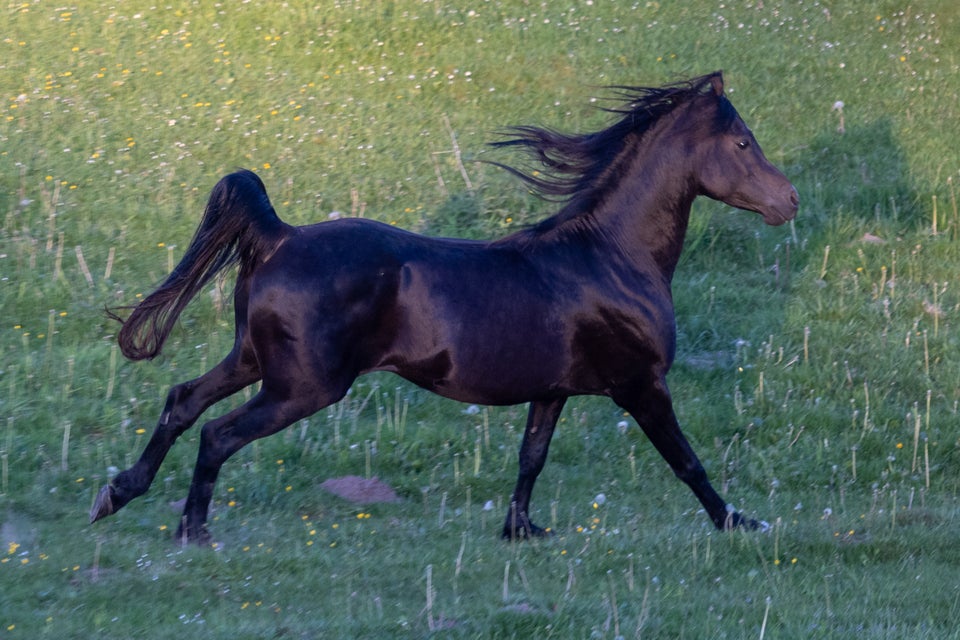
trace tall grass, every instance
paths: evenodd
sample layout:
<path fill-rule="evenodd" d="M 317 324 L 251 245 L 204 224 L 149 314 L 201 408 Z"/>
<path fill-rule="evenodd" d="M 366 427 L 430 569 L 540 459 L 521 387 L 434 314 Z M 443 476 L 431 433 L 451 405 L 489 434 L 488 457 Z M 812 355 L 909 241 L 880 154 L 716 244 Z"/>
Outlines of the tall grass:
<path fill-rule="evenodd" d="M 183 631 L 214 637 L 844 637 L 952 637 L 958 608 L 953 530 L 956 526 L 960 346 L 956 337 L 960 156 L 951 127 L 958 121 L 958 8 L 946 1 L 910 6 L 881 2 L 534 3 L 530 2 L 395 2 L 256 3 L 74 6 L 16 3 L 5 8 L 8 27 L 0 43 L 0 464 L 0 637 L 164 637 Z M 557 531 L 552 539 L 513 545 L 498 540 L 524 421 L 524 407 L 466 409 L 385 375 L 362 379 L 343 402 L 241 452 L 225 466 L 217 487 L 212 524 L 218 549 L 178 549 L 170 538 L 196 453 L 196 429 L 173 448 L 149 494 L 94 528 L 84 522 L 96 488 L 139 456 L 171 384 L 197 375 L 221 357 L 233 341 L 229 282 L 219 283 L 190 308 L 160 360 L 138 365 L 120 359 L 102 307 L 132 302 L 150 290 L 182 255 L 212 184 L 238 165 L 261 174 L 282 217 L 299 224 L 341 215 L 363 215 L 429 233 L 492 238 L 549 214 L 552 208 L 479 159 L 516 160 L 484 148 L 504 126 L 526 123 L 582 131 L 604 125 L 604 84 L 657 84 L 724 68 L 729 94 L 771 158 L 795 181 L 804 204 L 795 225 L 769 230 L 753 215 L 698 202 L 675 287 L 680 337 L 678 360 L 670 379 L 678 415 L 715 482 L 738 507 L 774 523 L 770 534 L 714 533 L 692 497 L 621 413 L 602 399 L 575 398 L 565 412 L 534 500 L 536 519 Z M 393 485 L 404 499 L 398 504 L 350 505 L 320 490 L 323 479 L 345 474 L 376 476 Z M 240 393 L 210 411 L 219 414 L 245 400 Z"/>

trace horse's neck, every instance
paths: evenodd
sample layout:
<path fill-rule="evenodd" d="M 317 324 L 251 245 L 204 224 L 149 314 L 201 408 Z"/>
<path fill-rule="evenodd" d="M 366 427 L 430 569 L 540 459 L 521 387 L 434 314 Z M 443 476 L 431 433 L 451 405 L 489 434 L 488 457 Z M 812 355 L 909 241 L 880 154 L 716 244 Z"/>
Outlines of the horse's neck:
<path fill-rule="evenodd" d="M 618 250 L 630 257 L 642 267 L 649 265 L 651 258 L 666 279 L 671 279 L 681 254 L 695 192 L 674 176 L 670 176 L 662 168 L 649 171 L 640 170 L 632 172 L 622 180 L 620 184 L 597 208 L 592 214 L 599 226 L 607 230 L 606 236 L 617 245 Z"/>

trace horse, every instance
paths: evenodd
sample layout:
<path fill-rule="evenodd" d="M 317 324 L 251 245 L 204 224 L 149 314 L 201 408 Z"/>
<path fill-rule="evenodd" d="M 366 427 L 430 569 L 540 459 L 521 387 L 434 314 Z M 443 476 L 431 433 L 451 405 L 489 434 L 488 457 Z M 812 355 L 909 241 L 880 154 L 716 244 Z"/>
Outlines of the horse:
<path fill-rule="evenodd" d="M 207 513 L 221 465 L 248 443 L 275 433 L 343 398 L 357 377 L 373 371 L 390 371 L 429 391 L 460 402 L 499 406 L 529 403 L 517 478 L 501 533 L 508 540 L 549 534 L 530 520 L 530 498 L 562 409 L 570 396 L 604 395 L 632 416 L 678 478 L 688 485 L 717 529 L 762 528 L 767 525 L 739 512 L 718 495 L 677 421 L 666 379 L 675 355 L 676 331 L 671 281 L 680 256 L 693 200 L 702 195 L 760 215 L 769 226 L 793 220 L 800 202 L 796 188 L 764 155 L 754 136 L 726 96 L 720 71 L 658 87 L 610 86 L 618 106 L 604 106 L 614 123 L 599 131 L 576 135 L 526 125 L 507 129 L 493 146 L 526 150 L 544 170 L 526 172 L 500 164 L 545 199 L 557 202 L 557 214 L 492 242 L 428 237 L 368 219 L 347 218 L 294 227 L 279 219 L 257 174 L 242 169 L 224 177 L 213 188 L 199 226 L 181 261 L 156 290 L 133 307 L 107 312 L 122 323 L 117 337 L 122 354 L 133 361 L 156 357 L 188 302 L 221 271 L 235 266 L 235 342 L 225 359 L 200 377 L 171 387 L 157 425 L 138 460 L 100 489 L 90 512 L 91 523 L 112 514 L 147 491 L 172 443 L 211 405 L 259 381 L 260 387 L 245 404 L 202 425 L 196 463 L 176 537 L 185 542 L 208 543 Z"/>

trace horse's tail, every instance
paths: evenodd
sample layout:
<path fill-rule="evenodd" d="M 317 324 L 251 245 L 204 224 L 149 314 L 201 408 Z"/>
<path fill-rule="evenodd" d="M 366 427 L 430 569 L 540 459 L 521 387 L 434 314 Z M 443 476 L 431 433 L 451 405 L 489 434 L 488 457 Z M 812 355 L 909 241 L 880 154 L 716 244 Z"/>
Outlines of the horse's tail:
<path fill-rule="evenodd" d="M 223 177 L 213 188 L 201 221 L 189 246 L 180 262 L 157 289 L 136 305 L 125 321 L 109 309 L 107 314 L 123 323 L 118 335 L 119 348 L 127 358 L 134 360 L 150 359 L 159 354 L 178 317 L 194 296 L 217 274 L 228 267 L 239 264 L 241 277 L 273 251 L 284 236 L 285 225 L 279 218 L 269 200 L 263 182 L 251 171 L 242 170 Z"/>

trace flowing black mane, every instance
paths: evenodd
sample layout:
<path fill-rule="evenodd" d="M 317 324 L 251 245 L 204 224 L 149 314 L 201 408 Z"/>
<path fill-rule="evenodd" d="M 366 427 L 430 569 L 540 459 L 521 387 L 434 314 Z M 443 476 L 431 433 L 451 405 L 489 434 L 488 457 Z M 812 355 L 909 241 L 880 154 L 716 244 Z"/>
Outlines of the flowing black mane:
<path fill-rule="evenodd" d="M 550 129 L 528 126 L 509 127 L 505 132 L 516 137 L 490 144 L 494 147 L 521 147 L 536 159 L 546 169 L 528 173 L 500 163 L 492 162 L 523 180 L 535 193 L 548 200 L 565 202 L 569 205 L 559 214 L 540 223 L 536 228 L 545 231 L 589 209 L 605 185 L 603 178 L 616 162 L 629 143 L 651 129 L 661 118 L 697 97 L 713 92 L 719 96 L 722 91 L 722 75 L 720 71 L 660 87 L 611 86 L 613 97 L 624 101 L 621 106 L 602 109 L 607 112 L 619 115 L 619 119 L 606 129 L 587 134 L 566 134 Z M 724 120 L 734 110 L 721 109 Z"/>

